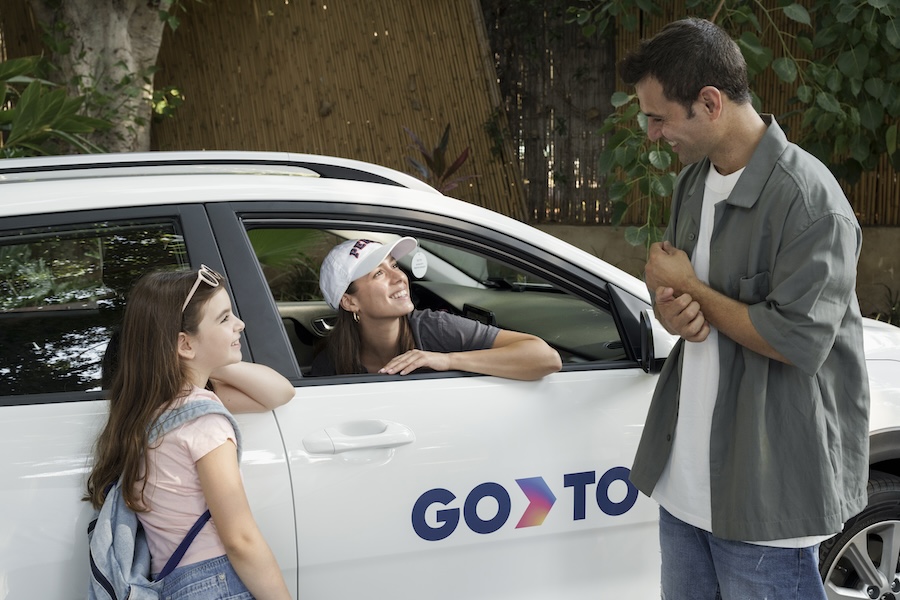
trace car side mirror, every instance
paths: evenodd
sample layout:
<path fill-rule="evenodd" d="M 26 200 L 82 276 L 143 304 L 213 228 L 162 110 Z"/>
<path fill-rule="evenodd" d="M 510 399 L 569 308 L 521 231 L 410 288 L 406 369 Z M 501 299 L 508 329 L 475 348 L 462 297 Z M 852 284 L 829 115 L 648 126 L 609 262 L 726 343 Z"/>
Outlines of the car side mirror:
<path fill-rule="evenodd" d="M 667 332 L 657 319 L 651 309 L 646 309 L 641 312 L 640 324 L 641 364 L 644 371 L 648 373 L 659 373 L 668 355 L 674 346 L 676 338 Z"/>

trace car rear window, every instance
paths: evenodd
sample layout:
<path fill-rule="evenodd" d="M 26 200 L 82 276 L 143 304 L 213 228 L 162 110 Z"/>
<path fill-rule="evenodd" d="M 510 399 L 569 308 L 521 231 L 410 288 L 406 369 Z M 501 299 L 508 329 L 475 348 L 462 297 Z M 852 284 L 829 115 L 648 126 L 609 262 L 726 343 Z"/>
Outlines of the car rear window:
<path fill-rule="evenodd" d="M 18 232 L 14 235 L 0 236 L 0 396 L 96 390 L 101 388 L 102 366 L 105 349 L 113 331 L 120 323 L 125 304 L 125 293 L 138 278 L 150 269 L 162 267 L 188 268 L 183 239 L 174 222 L 128 223 L 104 222 L 63 227 L 50 231 L 46 229 Z"/>

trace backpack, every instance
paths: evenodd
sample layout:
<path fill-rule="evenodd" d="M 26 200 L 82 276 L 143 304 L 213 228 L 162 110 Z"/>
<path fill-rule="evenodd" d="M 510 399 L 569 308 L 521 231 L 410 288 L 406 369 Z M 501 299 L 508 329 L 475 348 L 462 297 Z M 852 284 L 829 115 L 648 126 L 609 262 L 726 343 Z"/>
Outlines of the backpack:
<path fill-rule="evenodd" d="M 125 504 L 120 478 L 110 488 L 100 509 L 88 526 L 90 573 L 88 600 L 157 600 L 160 596 L 163 578 L 176 567 L 196 535 L 210 517 L 208 509 L 196 522 L 165 566 L 156 581 L 151 578 L 151 557 L 145 533 L 135 512 Z M 207 399 L 197 399 L 166 411 L 151 426 L 149 440 L 151 444 L 176 427 L 206 414 L 222 414 L 228 417 L 234 427 L 239 461 L 241 457 L 241 435 L 234 417 L 221 403 Z"/>

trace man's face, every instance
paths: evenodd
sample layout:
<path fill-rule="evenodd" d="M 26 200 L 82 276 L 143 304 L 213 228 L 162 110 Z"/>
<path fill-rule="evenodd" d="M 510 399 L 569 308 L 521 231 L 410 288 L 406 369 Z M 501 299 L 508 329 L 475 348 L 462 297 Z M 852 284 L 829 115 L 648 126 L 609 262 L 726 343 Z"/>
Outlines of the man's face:
<path fill-rule="evenodd" d="M 679 103 L 666 99 L 662 86 L 654 77 L 646 77 L 634 86 L 639 100 L 641 110 L 648 118 L 648 138 L 655 142 L 661 138 L 668 143 L 684 165 L 695 163 L 707 156 L 712 142 L 704 113 L 695 109 L 692 116 L 688 116 L 688 111 Z"/>

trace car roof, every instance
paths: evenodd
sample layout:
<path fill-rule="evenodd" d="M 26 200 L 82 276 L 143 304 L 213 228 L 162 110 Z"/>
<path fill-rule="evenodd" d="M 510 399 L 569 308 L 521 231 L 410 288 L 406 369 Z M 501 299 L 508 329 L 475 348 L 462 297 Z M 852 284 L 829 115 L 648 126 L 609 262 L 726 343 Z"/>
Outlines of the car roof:
<path fill-rule="evenodd" d="M 382 183 L 439 193 L 422 181 L 399 171 L 356 160 L 325 156 L 293 153 L 220 151 L 187 151 L 183 152 L 162 152 L 73 155 L 8 159 L 0 161 L 0 183 L 22 180 L 49 179 L 62 179 L 109 176 L 122 169 L 126 169 L 133 175 L 157 175 L 187 173 L 191 172 L 233 174 L 253 172 L 271 174 L 300 175 Z"/>
<path fill-rule="evenodd" d="M 645 301 L 650 300 L 645 285 L 640 280 L 549 234 L 499 213 L 459 200 L 444 196 L 421 180 L 392 169 L 351 159 L 305 154 L 266 152 L 211 151 L 207 152 L 164 152 L 76 155 L 0 160 L 0 217 L 93 209 L 174 204 L 192 203 L 278 201 L 337 202 L 410 209 L 477 223 L 568 258 L 573 258 L 601 277 Z M 135 178 L 148 178 L 146 184 L 136 185 Z"/>

